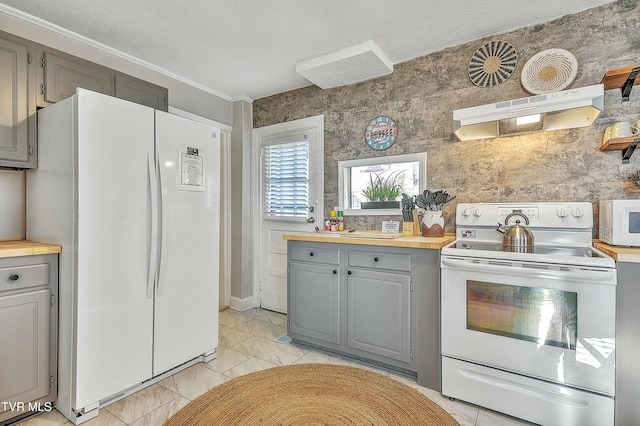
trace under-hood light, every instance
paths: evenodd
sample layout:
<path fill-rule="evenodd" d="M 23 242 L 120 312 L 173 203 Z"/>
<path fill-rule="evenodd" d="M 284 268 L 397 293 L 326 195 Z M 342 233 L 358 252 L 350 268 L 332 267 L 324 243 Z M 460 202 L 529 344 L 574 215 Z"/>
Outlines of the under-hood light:
<path fill-rule="evenodd" d="M 603 109 L 604 99 L 604 84 L 598 84 L 592 86 L 539 95 L 491 104 L 461 109 L 453 111 L 453 126 L 454 134 L 462 141 L 497 137 L 536 132 L 591 126 Z M 537 120 L 532 119 L 536 116 Z"/>

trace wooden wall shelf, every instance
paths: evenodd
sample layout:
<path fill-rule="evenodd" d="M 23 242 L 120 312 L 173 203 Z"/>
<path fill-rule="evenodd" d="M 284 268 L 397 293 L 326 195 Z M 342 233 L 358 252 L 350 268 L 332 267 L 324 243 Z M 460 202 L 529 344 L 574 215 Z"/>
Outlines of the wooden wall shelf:
<path fill-rule="evenodd" d="M 613 151 L 618 150 L 622 151 L 622 163 L 625 164 L 629 163 L 629 160 L 635 150 L 637 146 L 640 142 L 640 136 L 629 136 L 631 137 L 616 138 L 612 138 L 604 142 L 600 147 L 600 151 Z"/>
<path fill-rule="evenodd" d="M 604 86 L 605 90 L 621 88 L 622 96 L 622 101 L 628 101 L 632 89 L 635 83 L 640 83 L 640 65 L 636 65 L 634 66 L 607 71 L 601 82 Z"/>

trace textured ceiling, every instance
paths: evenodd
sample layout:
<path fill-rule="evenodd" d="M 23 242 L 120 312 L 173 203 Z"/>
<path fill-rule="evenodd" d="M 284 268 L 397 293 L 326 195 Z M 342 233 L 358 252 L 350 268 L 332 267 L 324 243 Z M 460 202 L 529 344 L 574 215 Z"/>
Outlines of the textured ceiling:
<path fill-rule="evenodd" d="M 372 40 L 393 64 L 402 62 L 469 41 L 539 23 L 607 3 L 613 0 L 458 0 L 454 1 L 434 0 L 155 0 L 0 0 L 0 10 L 12 12 L 20 11 L 138 59 L 231 99 L 256 99 L 312 84 L 296 72 L 296 63 L 330 53 Z"/>

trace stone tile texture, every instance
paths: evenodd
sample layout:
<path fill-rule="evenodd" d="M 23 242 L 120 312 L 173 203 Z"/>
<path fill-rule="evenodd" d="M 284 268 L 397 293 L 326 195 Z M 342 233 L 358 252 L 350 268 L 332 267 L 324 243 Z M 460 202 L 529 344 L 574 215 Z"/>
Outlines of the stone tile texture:
<path fill-rule="evenodd" d="M 444 189 L 458 199 L 445 206 L 447 232 L 455 232 L 455 202 L 589 201 L 593 203 L 597 229 L 597 202 L 604 199 L 621 198 L 640 198 L 640 192 L 627 178 L 640 168 L 640 153 L 634 154 L 628 164 L 621 164 L 621 151 L 599 152 L 604 129 L 618 121 L 634 122 L 640 118 L 640 87 L 634 87 L 629 102 L 622 102 L 620 89 L 605 91 L 605 109 L 592 127 L 473 141 L 459 142 L 452 132 L 452 111 L 456 109 L 530 96 L 521 85 L 520 76 L 524 64 L 536 53 L 552 48 L 563 48 L 574 54 L 578 62 L 578 74 L 568 89 L 600 83 L 606 71 L 640 64 L 640 0 L 618 1 L 542 24 L 488 37 L 395 65 L 393 74 L 354 85 L 325 90 L 312 86 L 256 100 L 253 104 L 253 128 L 324 114 L 325 119 L 324 194 L 325 218 L 333 205 L 338 205 L 337 182 L 337 163 L 341 160 L 422 152 L 427 152 L 427 185 L 430 190 Z M 507 40 L 518 52 L 517 68 L 509 79 L 500 85 L 488 88 L 474 86 L 468 76 L 469 59 L 477 49 L 491 40 Z M 381 152 L 372 151 L 364 141 L 364 131 L 370 120 L 381 114 L 395 119 L 399 132 L 395 145 Z M 346 227 L 377 229 L 385 216 L 348 216 Z"/>

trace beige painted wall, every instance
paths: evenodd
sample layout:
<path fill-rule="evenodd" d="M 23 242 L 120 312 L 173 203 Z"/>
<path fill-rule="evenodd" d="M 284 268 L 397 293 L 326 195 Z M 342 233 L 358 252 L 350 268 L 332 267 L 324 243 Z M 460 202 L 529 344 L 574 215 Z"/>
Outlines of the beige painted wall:
<path fill-rule="evenodd" d="M 444 189 L 457 197 L 457 202 L 588 201 L 593 203 L 610 198 L 640 198 L 640 192 L 626 178 L 640 168 L 640 152 L 634 154 L 629 164 L 622 165 L 620 152 L 602 152 L 598 150 L 604 129 L 616 121 L 634 121 L 640 119 L 640 87 L 634 88 L 629 102 L 622 102 L 620 90 L 605 91 L 605 109 L 593 127 L 504 138 L 459 142 L 452 133 L 452 110 L 531 95 L 521 87 L 519 76 L 526 61 L 538 52 L 551 48 L 563 48 L 573 53 L 579 62 L 578 75 L 569 88 L 586 86 L 599 83 L 607 70 L 640 64 L 640 0 L 621 0 L 605 6 L 592 9 L 554 21 L 452 47 L 396 66 L 392 75 L 350 86 L 325 90 L 313 86 L 257 100 L 253 105 L 253 125 L 258 127 L 321 114 L 325 115 L 325 205 L 327 210 L 337 204 L 337 161 L 427 151 L 428 189 Z M 468 67 L 471 54 L 490 40 L 503 40 L 512 44 L 518 53 L 517 68 L 508 81 L 491 88 L 476 87 L 468 78 Z M 365 144 L 363 134 L 368 122 L 378 115 L 387 115 L 394 119 L 400 131 L 396 143 L 386 151 L 376 153 Z M 347 217 L 347 227 L 377 228 L 384 217 Z M 446 232 L 454 232 L 455 202 L 447 206 Z"/>

